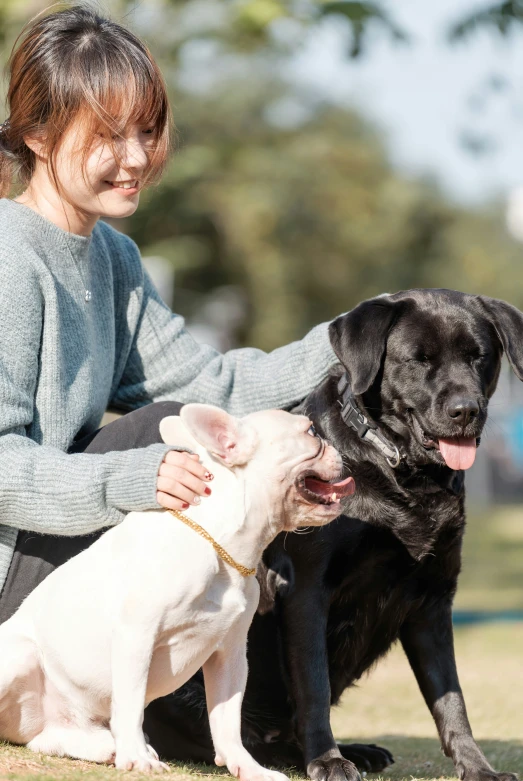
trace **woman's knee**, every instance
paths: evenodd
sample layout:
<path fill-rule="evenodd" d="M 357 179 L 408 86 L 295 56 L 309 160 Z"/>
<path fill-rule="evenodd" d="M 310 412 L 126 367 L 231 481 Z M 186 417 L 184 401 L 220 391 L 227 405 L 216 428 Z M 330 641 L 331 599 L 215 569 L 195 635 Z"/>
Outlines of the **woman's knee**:
<path fill-rule="evenodd" d="M 150 404 L 128 413 L 108 424 L 85 440 L 85 446 L 82 446 L 82 441 L 75 443 L 70 452 L 102 453 L 127 450 L 143 447 L 162 442 L 159 427 L 161 420 L 168 416 L 179 415 L 183 403 L 172 401 L 162 401 Z"/>

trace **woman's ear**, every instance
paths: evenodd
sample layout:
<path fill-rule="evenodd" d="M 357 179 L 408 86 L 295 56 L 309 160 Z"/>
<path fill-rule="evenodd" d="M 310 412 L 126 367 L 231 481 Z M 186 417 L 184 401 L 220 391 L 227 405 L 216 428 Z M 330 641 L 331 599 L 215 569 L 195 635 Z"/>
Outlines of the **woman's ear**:
<path fill-rule="evenodd" d="M 24 142 L 39 159 L 46 161 L 47 158 L 46 136 L 41 132 L 37 134 L 28 134 L 23 136 Z"/>
<path fill-rule="evenodd" d="M 230 415 L 222 409 L 209 405 L 193 403 L 184 405 L 180 412 L 180 417 L 196 440 L 211 453 L 229 467 L 247 463 L 253 454 L 258 442 L 257 433 L 253 427 Z"/>

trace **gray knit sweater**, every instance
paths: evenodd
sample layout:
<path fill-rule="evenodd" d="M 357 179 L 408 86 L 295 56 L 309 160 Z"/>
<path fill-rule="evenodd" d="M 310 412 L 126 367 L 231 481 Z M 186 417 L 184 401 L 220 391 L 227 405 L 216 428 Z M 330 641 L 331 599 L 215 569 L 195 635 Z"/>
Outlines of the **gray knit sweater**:
<path fill-rule="evenodd" d="M 108 405 L 131 410 L 153 401 L 166 400 L 205 402 L 218 405 L 237 415 L 272 407 L 285 407 L 303 398 L 325 375 L 336 359 L 329 342 L 326 323 L 316 327 L 302 340 L 266 354 L 256 349 L 237 349 L 222 355 L 209 346 L 197 344 L 185 329 L 183 317 L 173 314 L 163 303 L 143 267 L 134 241 L 100 221 L 88 238 L 68 233 L 24 205 L 0 198 L 0 592 L 6 579 L 19 529 L 58 535 L 80 535 L 120 522 L 128 511 L 156 508 L 156 475 L 169 446 L 158 444 L 146 448 L 105 454 L 66 454 L 74 438 L 96 430 Z M 85 302 L 85 288 L 92 290 L 92 300 Z"/>

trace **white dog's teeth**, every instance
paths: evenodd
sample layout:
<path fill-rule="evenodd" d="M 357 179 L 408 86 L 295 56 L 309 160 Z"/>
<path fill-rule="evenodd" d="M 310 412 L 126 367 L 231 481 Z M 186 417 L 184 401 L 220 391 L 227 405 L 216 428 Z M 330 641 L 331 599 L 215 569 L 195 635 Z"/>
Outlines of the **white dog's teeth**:
<path fill-rule="evenodd" d="M 332 496 L 332 502 L 336 502 L 337 498 L 337 494 L 335 493 L 333 493 Z"/>

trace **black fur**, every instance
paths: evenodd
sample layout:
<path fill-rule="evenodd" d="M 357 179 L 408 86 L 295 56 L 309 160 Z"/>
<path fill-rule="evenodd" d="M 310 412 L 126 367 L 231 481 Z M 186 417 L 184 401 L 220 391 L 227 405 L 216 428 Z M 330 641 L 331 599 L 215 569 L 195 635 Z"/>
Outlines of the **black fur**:
<path fill-rule="evenodd" d="M 379 771 L 393 760 L 389 752 L 376 746 L 336 745 L 329 724 L 330 705 L 400 639 L 440 734 L 443 750 L 453 759 L 460 778 L 470 781 L 513 781 L 513 774 L 494 772 L 472 737 L 454 660 L 451 608 L 460 569 L 464 524 L 464 472 L 450 470 L 432 441 L 460 436 L 479 437 L 486 421 L 488 401 L 496 387 L 503 349 L 519 379 L 523 379 L 523 315 L 505 302 L 443 290 L 417 290 L 369 300 L 331 324 L 331 340 L 363 411 L 372 417 L 402 452 L 401 466 L 394 471 L 373 447 L 360 441 L 341 421 L 336 387 L 341 367 L 308 397 L 299 410 L 310 415 L 319 433 L 343 452 L 347 473 L 355 476 L 357 492 L 345 505 L 345 514 L 328 526 L 300 535 L 280 535 L 265 553 L 261 579 L 264 592 L 263 613 L 255 618 L 249 637 L 249 676 L 243 714 L 244 741 L 259 761 L 272 765 L 298 765 L 319 781 L 356 780 L 356 768 Z M 213 762 L 213 755 L 205 711 L 202 679 L 197 676 L 177 693 L 151 704 L 146 713 L 146 729 L 152 743 L 165 757 Z"/>

